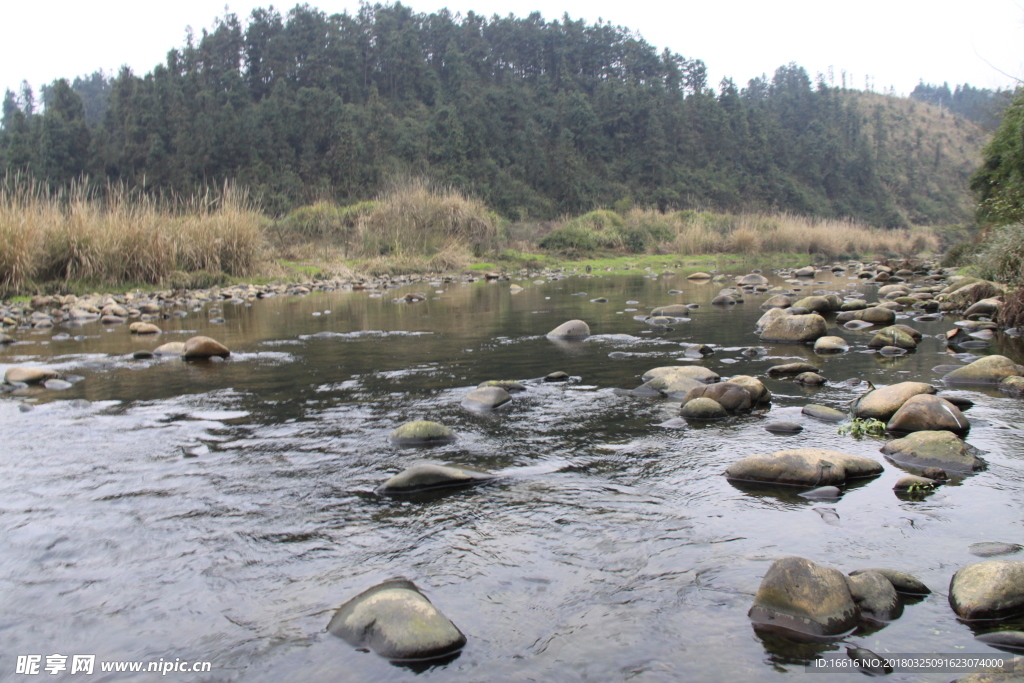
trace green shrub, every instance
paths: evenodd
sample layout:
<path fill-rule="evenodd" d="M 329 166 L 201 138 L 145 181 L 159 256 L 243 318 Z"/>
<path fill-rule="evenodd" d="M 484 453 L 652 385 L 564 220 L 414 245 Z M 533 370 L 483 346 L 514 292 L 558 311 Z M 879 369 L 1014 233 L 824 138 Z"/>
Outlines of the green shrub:
<path fill-rule="evenodd" d="M 1006 283 L 1016 286 L 1024 285 L 1024 223 L 1015 223 L 993 228 L 975 258 L 978 276 L 984 279 Z"/>
<path fill-rule="evenodd" d="M 594 233 L 586 228 L 570 224 L 556 229 L 539 241 L 538 246 L 543 249 L 556 252 L 571 253 L 591 252 L 598 248 L 598 241 Z"/>

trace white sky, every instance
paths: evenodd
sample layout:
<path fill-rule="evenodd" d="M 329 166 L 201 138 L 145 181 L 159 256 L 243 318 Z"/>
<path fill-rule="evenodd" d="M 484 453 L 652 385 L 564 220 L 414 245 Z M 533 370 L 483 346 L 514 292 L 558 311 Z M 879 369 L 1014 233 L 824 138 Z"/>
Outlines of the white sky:
<path fill-rule="evenodd" d="M 591 23 L 599 18 L 639 31 L 649 43 L 707 63 L 711 85 L 716 86 L 723 76 L 731 76 L 739 83 L 793 61 L 806 68 L 812 77 L 833 65 L 837 85 L 843 69 L 852 75 L 851 86 L 864 89 L 867 75 L 878 92 L 893 86 L 898 94 L 908 94 L 919 81 L 961 83 L 990 88 L 1013 86 L 1016 82 L 996 69 L 1024 79 L 1024 0 L 750 0 L 669 0 L 663 3 L 598 0 L 563 0 L 543 4 L 535 0 L 413 0 L 404 3 L 418 12 L 432 12 L 445 6 L 454 12 L 524 16 L 537 9 L 548 19 L 560 18 L 563 12 Z M 98 70 L 116 71 L 123 63 L 142 75 L 164 60 L 168 50 L 183 45 L 186 26 L 192 26 L 198 34 L 224 12 L 224 0 L 172 0 L 164 2 L 141 2 L 137 0 L 56 0 L 52 2 L 6 2 L 0 36 L 0 88 L 17 89 L 24 78 L 36 89 L 60 77 L 71 78 Z M 329 14 L 358 9 L 358 0 L 322 0 L 309 3 Z M 253 8 L 271 4 L 249 0 L 233 0 L 229 8 L 244 19 Z"/>

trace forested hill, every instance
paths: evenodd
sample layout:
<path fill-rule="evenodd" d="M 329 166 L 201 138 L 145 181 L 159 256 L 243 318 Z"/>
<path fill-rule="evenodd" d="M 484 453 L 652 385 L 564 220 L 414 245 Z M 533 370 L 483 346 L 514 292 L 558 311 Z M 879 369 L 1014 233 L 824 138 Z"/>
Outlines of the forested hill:
<path fill-rule="evenodd" d="M 545 218 L 623 202 L 671 208 L 774 209 L 819 216 L 852 216 L 880 226 L 952 222 L 969 218 L 967 181 L 984 138 L 978 127 L 927 105 L 813 84 L 803 68 L 791 64 L 740 87 L 728 80 L 710 88 L 703 62 L 656 49 L 626 27 L 570 20 L 546 21 L 537 12 L 525 18 L 416 13 L 396 5 L 363 5 L 358 14 L 328 15 L 303 5 L 283 16 L 273 10 L 257 10 L 244 22 L 229 13 L 143 77 L 124 69 L 109 82 L 101 76 L 53 83 L 44 90 L 45 109 L 34 108 L 32 93 L 6 94 L 0 137 L 0 165 L 60 184 L 84 174 L 179 193 L 233 178 L 255 190 L 272 214 L 323 196 L 344 202 L 370 198 L 395 174 L 426 175 L 470 192 L 511 218 Z"/>

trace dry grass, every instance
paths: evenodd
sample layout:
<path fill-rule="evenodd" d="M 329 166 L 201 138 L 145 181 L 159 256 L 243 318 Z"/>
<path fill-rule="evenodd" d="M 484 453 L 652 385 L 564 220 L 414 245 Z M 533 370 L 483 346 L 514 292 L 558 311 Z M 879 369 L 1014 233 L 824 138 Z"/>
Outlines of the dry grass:
<path fill-rule="evenodd" d="M 262 218 L 245 194 L 228 185 L 216 194 L 212 192 L 162 206 L 152 198 L 116 185 L 108 185 L 102 195 L 79 183 L 64 191 L 52 192 L 26 178 L 8 175 L 0 186 L 0 288 L 8 292 L 18 291 L 31 281 L 94 281 L 107 284 L 129 282 L 160 283 L 174 271 L 224 273 L 236 276 L 253 274 L 262 250 Z"/>
<path fill-rule="evenodd" d="M 363 255 L 368 257 L 411 254 L 433 257 L 457 242 L 479 255 L 496 247 L 499 234 L 499 222 L 497 216 L 489 211 L 483 203 L 466 197 L 452 188 L 438 188 L 421 179 L 407 179 L 393 184 L 381 194 L 370 212 L 358 220 L 358 229 Z"/>

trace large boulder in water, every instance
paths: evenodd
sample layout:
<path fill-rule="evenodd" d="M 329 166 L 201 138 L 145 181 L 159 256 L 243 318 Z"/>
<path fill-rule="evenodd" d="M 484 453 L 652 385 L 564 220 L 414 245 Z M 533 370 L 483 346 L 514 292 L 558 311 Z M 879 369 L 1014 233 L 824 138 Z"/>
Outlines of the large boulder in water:
<path fill-rule="evenodd" d="M 881 464 L 868 458 L 816 448 L 799 448 L 767 454 L 757 454 L 746 457 L 729 466 L 724 474 L 731 480 L 768 484 L 808 487 L 840 485 L 849 479 L 875 476 L 883 471 Z"/>
<path fill-rule="evenodd" d="M 954 574 L 950 582 L 949 595 L 950 605 L 959 617 L 967 621 L 1003 619 L 1015 617 L 1024 614 L 1024 561 L 991 560 L 972 564 L 963 567 Z"/>
<path fill-rule="evenodd" d="M 858 611 L 846 579 L 842 573 L 835 569 L 822 567 L 802 557 L 787 557 L 774 561 L 762 581 L 748 615 L 755 624 L 775 628 L 780 628 L 814 636 L 837 636 L 845 633 L 857 625 Z"/>
<path fill-rule="evenodd" d="M 768 279 L 764 276 L 758 273 L 751 273 L 737 278 L 737 284 L 741 286 L 749 286 L 766 285 L 770 284 Z"/>
<path fill-rule="evenodd" d="M 19 383 L 30 384 L 39 384 L 58 377 L 58 373 L 48 368 L 40 367 L 27 367 L 16 366 L 7 369 L 4 376 L 4 381 L 9 384 Z"/>
<path fill-rule="evenodd" d="M 392 477 L 379 487 L 376 492 L 381 495 L 401 494 L 433 489 L 472 485 L 495 480 L 495 476 L 489 473 L 465 468 L 439 465 L 427 463 L 421 463 L 412 466 Z"/>
<path fill-rule="evenodd" d="M 896 326 L 889 326 L 877 332 L 873 338 L 866 344 L 870 348 L 880 348 L 892 346 L 903 349 L 912 350 L 917 348 L 917 344 L 912 335 Z"/>
<path fill-rule="evenodd" d="M 341 606 L 328 624 L 327 631 L 356 647 L 367 647 L 383 657 L 394 660 L 427 660 L 455 653 L 465 645 L 466 639 L 459 629 L 426 598 L 411 581 L 400 579 L 385 582 L 361 593 Z"/>
<path fill-rule="evenodd" d="M 683 399 L 684 406 L 690 401 L 702 397 L 713 399 L 729 413 L 749 411 L 753 404 L 751 394 L 746 387 L 727 382 L 696 387 L 690 390 Z"/>
<path fill-rule="evenodd" d="M 133 322 L 129 327 L 130 333 L 140 335 L 159 334 L 162 332 L 160 328 L 152 323 L 144 322 Z"/>
<path fill-rule="evenodd" d="M 891 460 L 899 465 L 923 470 L 927 467 L 937 467 L 947 472 L 959 472 L 963 473 L 981 470 L 985 467 L 985 463 L 973 453 L 973 449 L 953 433 L 944 430 L 934 431 L 925 430 L 911 433 L 905 437 L 886 443 L 880 451 Z"/>
<path fill-rule="evenodd" d="M 918 382 L 903 382 L 897 384 L 875 389 L 857 399 L 853 405 L 852 412 L 855 417 L 865 419 L 875 419 L 887 422 L 907 400 L 916 395 L 936 393 L 936 389 L 929 384 Z"/>
<path fill-rule="evenodd" d="M 211 338 L 204 336 L 197 336 L 189 339 L 185 342 L 184 350 L 182 355 L 186 359 L 207 359 L 213 357 L 227 358 L 231 352 L 222 344 Z"/>
<path fill-rule="evenodd" d="M 1004 356 L 998 355 L 991 355 L 979 359 L 967 365 L 946 374 L 942 379 L 947 384 L 981 385 L 992 384 L 997 384 L 1007 377 L 1023 375 L 1022 368 Z"/>
<path fill-rule="evenodd" d="M 925 595 L 931 593 L 930 589 L 912 575 L 899 571 L 882 568 L 869 568 L 865 569 L 860 569 L 849 572 L 850 577 L 867 572 L 874 572 L 882 575 L 889 581 L 897 592 L 912 595 Z"/>
<path fill-rule="evenodd" d="M 653 309 L 650 314 L 650 317 L 666 316 L 677 317 L 689 317 L 690 309 L 686 304 L 671 304 Z"/>
<path fill-rule="evenodd" d="M 391 432 L 389 440 L 396 445 L 403 446 L 439 445 L 453 443 L 456 439 L 454 433 L 448 428 L 436 422 L 424 420 L 419 420 L 403 424 Z"/>
<path fill-rule="evenodd" d="M 575 319 L 563 323 L 548 333 L 546 337 L 557 339 L 582 339 L 590 336 L 590 329 L 587 323 L 581 320 Z"/>
<path fill-rule="evenodd" d="M 775 342 L 811 342 L 827 334 L 827 325 L 825 319 L 819 315 L 813 313 L 805 315 L 782 315 L 774 318 L 766 325 L 760 335 L 762 341 Z"/>
<path fill-rule="evenodd" d="M 693 365 L 687 365 L 683 366 L 664 366 L 655 368 L 643 373 L 642 380 L 646 382 L 658 378 L 663 378 L 684 377 L 693 379 L 705 384 L 710 383 L 718 382 L 720 377 L 717 373 L 705 367 Z"/>
<path fill-rule="evenodd" d="M 752 401 L 754 405 L 771 402 L 771 393 L 759 379 L 748 375 L 740 375 L 732 377 L 728 381 L 729 384 L 733 384 L 744 387 L 751 396 Z"/>
<path fill-rule="evenodd" d="M 788 314 L 785 308 L 777 307 L 768 309 L 766 313 L 761 316 L 755 324 L 755 331 L 761 332 L 772 322 L 776 319 L 788 315 Z"/>
<path fill-rule="evenodd" d="M 503 388 L 496 386 L 487 386 L 477 388 L 470 392 L 463 400 L 461 404 L 465 409 L 481 412 L 493 410 L 503 405 L 511 400 L 511 395 Z"/>
<path fill-rule="evenodd" d="M 887 423 L 887 430 L 895 432 L 907 432 L 947 430 L 960 435 L 965 434 L 970 428 L 969 422 L 959 409 L 947 400 L 934 395 L 920 394 L 907 400 Z"/>
<path fill-rule="evenodd" d="M 847 578 L 851 594 L 862 615 L 878 621 L 890 621 L 901 616 L 903 609 L 902 604 L 892 583 L 884 576 L 878 572 L 866 571 Z"/>
<path fill-rule="evenodd" d="M 728 413 L 723 406 L 713 399 L 705 397 L 697 397 L 683 404 L 680 411 L 680 416 L 688 420 L 707 421 L 719 420 L 728 417 Z"/>
<path fill-rule="evenodd" d="M 809 296 L 798 300 L 791 305 L 794 307 L 800 307 L 805 308 L 809 311 L 817 313 L 826 313 L 833 310 L 832 303 L 824 296 Z"/>
<path fill-rule="evenodd" d="M 836 336 L 826 336 L 818 338 L 815 342 L 814 347 L 815 353 L 822 354 L 842 353 L 849 350 L 849 345 L 843 338 Z"/>
<path fill-rule="evenodd" d="M 762 309 L 769 309 L 778 308 L 783 309 L 791 307 L 793 302 L 789 296 L 782 294 L 775 294 L 764 302 L 760 307 Z"/>
<path fill-rule="evenodd" d="M 157 347 L 152 353 L 157 356 L 183 356 L 185 349 L 185 342 L 168 342 Z"/>
<path fill-rule="evenodd" d="M 856 320 L 874 324 L 892 325 L 896 319 L 895 311 L 879 306 L 875 306 L 859 310 L 844 311 L 839 314 L 836 319 L 836 323 L 843 323 Z"/>

